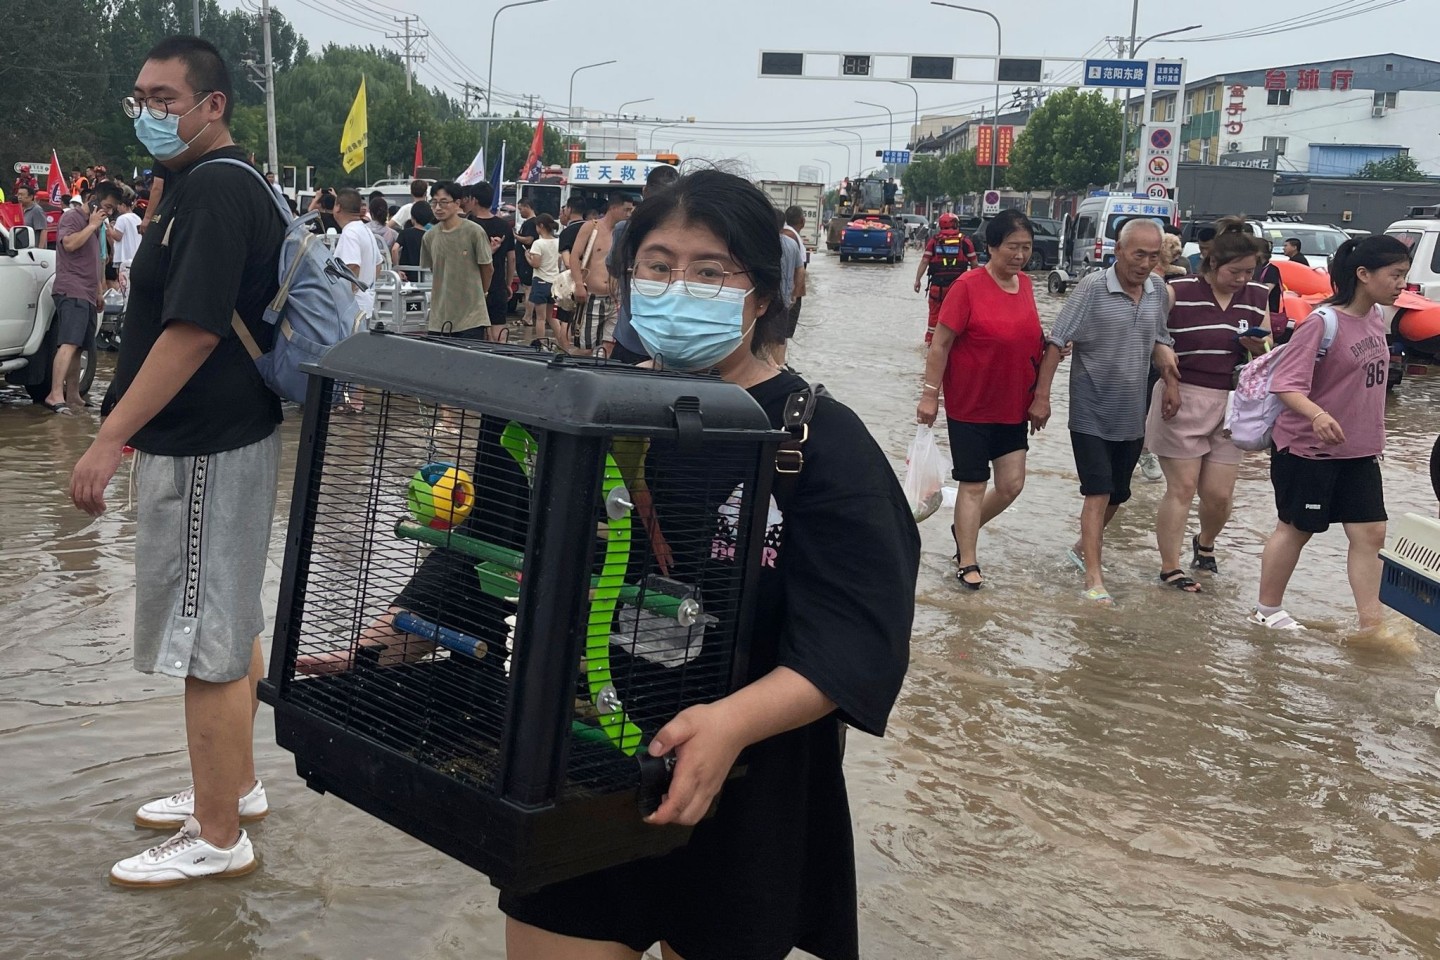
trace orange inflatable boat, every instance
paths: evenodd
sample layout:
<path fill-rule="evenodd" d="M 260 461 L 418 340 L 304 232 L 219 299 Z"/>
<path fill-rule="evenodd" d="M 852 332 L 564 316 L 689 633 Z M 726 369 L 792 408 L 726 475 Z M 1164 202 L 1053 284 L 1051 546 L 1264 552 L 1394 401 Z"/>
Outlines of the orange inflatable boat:
<path fill-rule="evenodd" d="M 1426 353 L 1440 353 L 1440 304 L 1408 290 L 1397 298 L 1395 305 L 1401 311 L 1398 322 L 1397 331 L 1406 344 Z"/>
<path fill-rule="evenodd" d="M 1323 297 L 1331 295 L 1332 285 L 1327 271 L 1323 268 L 1309 267 L 1293 261 L 1277 258 L 1271 261 L 1278 269 L 1285 287 L 1289 291 L 1302 296 L 1319 295 Z"/>

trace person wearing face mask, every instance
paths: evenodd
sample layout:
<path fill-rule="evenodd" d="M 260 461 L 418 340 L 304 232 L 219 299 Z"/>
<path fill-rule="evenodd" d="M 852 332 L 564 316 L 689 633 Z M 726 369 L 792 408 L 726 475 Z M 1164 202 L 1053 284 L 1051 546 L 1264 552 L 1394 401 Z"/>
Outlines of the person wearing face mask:
<path fill-rule="evenodd" d="M 1170 281 L 1167 329 L 1173 340 L 1179 375 L 1180 412 L 1167 420 L 1162 414 L 1163 384 L 1155 384 L 1146 424 L 1146 445 L 1158 457 L 1167 488 L 1157 513 L 1156 534 L 1160 557 L 1160 582 L 1187 593 L 1202 593 L 1202 585 L 1182 571 L 1179 558 L 1190 507 L 1199 494 L 1199 533 L 1191 539 L 1191 569 L 1218 574 L 1215 543 L 1229 518 L 1242 454 L 1225 433 L 1224 420 L 1235 368 L 1265 349 L 1269 330 L 1268 287 L 1252 280 L 1259 262 L 1258 241 L 1248 230 L 1242 217 L 1221 219 L 1198 276 L 1181 276 Z"/>
<path fill-rule="evenodd" d="M 552 958 L 637 958 L 659 940 L 667 957 L 782 957 L 798 947 L 823 960 L 858 958 L 855 858 L 842 766 L 842 724 L 880 735 L 905 673 L 920 549 L 916 527 L 887 458 L 854 413 L 834 398 L 820 392 L 803 446 L 803 466 L 792 487 L 777 485 L 766 542 L 777 546 L 762 568 L 748 685 L 722 700 L 684 711 L 659 731 L 649 748 L 652 754 L 677 753 L 673 784 L 651 824 L 695 824 L 691 840 L 682 849 L 525 893 L 502 891 L 509 960 Z M 749 181 L 708 169 L 684 176 L 637 208 L 623 239 L 618 265 L 633 329 L 657 363 L 669 370 L 717 374 L 745 389 L 780 429 L 788 401 L 810 386 L 766 359 L 789 323 L 780 300 L 780 240 L 768 198 Z M 658 478 L 652 487 L 655 515 L 662 529 L 681 495 Z M 721 792 L 726 776 L 743 749 L 747 773 Z M 722 503 L 707 503 L 723 539 Z M 625 891 L 622 897 L 595 897 L 595 890 Z"/>
<path fill-rule="evenodd" d="M 116 863 L 109 872 L 112 884 L 148 888 L 252 872 L 259 863 L 242 824 L 269 813 L 265 791 L 255 775 L 252 744 L 256 685 L 264 669 L 259 636 L 266 625 L 261 595 L 278 479 L 280 402 L 261 379 L 236 327 L 241 328 L 263 352 L 273 344 L 274 329 L 262 317 L 278 286 L 276 265 L 286 226 L 269 188 L 255 173 L 216 159 L 244 161 L 245 153 L 231 138 L 232 85 L 225 61 L 213 45 L 196 37 L 174 35 L 149 51 L 124 107 L 140 143 L 170 172 L 165 191 L 131 264 L 125 332 L 100 432 L 74 468 L 69 492 L 77 508 L 93 516 L 106 511 L 106 490 L 127 444 L 136 450 L 132 486 L 137 516 L 134 666 L 141 672 L 176 677 L 184 682 L 184 716 L 193 786 L 142 805 L 134 816 L 138 826 L 174 833 L 169 839 Z"/>

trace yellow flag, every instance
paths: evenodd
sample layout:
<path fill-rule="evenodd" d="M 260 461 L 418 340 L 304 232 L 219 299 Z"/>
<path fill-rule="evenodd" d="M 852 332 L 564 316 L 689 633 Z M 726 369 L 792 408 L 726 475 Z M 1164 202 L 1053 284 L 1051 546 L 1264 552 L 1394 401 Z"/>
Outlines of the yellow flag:
<path fill-rule="evenodd" d="M 342 157 L 342 166 L 346 173 L 353 171 L 364 163 L 368 138 L 367 109 L 365 79 L 362 74 L 360 87 L 344 124 L 340 146 Z"/>

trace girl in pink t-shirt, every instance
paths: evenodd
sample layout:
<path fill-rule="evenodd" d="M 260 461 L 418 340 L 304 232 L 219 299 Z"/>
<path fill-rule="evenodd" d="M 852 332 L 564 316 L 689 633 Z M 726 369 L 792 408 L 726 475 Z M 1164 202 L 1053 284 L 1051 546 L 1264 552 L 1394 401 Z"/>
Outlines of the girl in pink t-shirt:
<path fill-rule="evenodd" d="M 1384 547 L 1386 519 L 1379 462 L 1384 446 L 1384 415 L 1389 356 L 1381 307 L 1391 305 L 1403 290 L 1410 263 L 1409 250 L 1395 238 L 1383 235 L 1345 242 L 1333 256 L 1330 271 L 1335 293 L 1328 302 L 1338 313 L 1338 334 L 1323 358 L 1319 354 L 1325 322 L 1315 313 L 1299 326 L 1275 366 L 1270 389 L 1285 405 L 1274 429 L 1271 471 L 1279 522 L 1263 553 L 1258 605 L 1250 621 L 1274 629 L 1304 629 L 1282 607 L 1284 593 L 1307 541 L 1335 521 L 1343 525 L 1350 545 L 1347 569 L 1362 629 L 1376 626 L 1382 618 L 1379 589 L 1382 565 L 1377 553 Z"/>

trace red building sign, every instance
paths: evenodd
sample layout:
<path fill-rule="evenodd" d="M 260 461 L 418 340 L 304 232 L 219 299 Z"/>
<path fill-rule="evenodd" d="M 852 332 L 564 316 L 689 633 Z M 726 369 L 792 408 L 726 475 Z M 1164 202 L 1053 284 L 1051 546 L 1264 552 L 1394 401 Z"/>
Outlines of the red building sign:
<path fill-rule="evenodd" d="M 992 162 L 993 131 L 990 125 L 979 126 L 976 132 L 976 166 L 989 167 Z"/>
<path fill-rule="evenodd" d="M 1295 90 L 1321 90 L 1321 70 L 1317 68 L 1298 68 L 1296 72 Z M 1291 89 L 1289 71 L 1285 69 L 1273 68 L 1265 71 L 1264 78 L 1264 87 L 1267 91 Z M 1352 89 L 1354 71 L 1350 69 L 1337 69 L 1330 72 L 1329 90 L 1346 91 Z"/>
<path fill-rule="evenodd" d="M 996 166 L 1008 166 L 1010 162 L 1010 154 L 1015 140 L 1015 127 L 1006 125 L 998 128 Z"/>
<path fill-rule="evenodd" d="M 1239 135 L 1243 130 L 1243 115 L 1245 111 L 1244 98 L 1247 87 L 1240 85 L 1233 85 L 1228 88 L 1230 100 L 1226 107 L 1225 112 L 1228 118 L 1225 124 L 1225 132 L 1232 136 Z"/>

